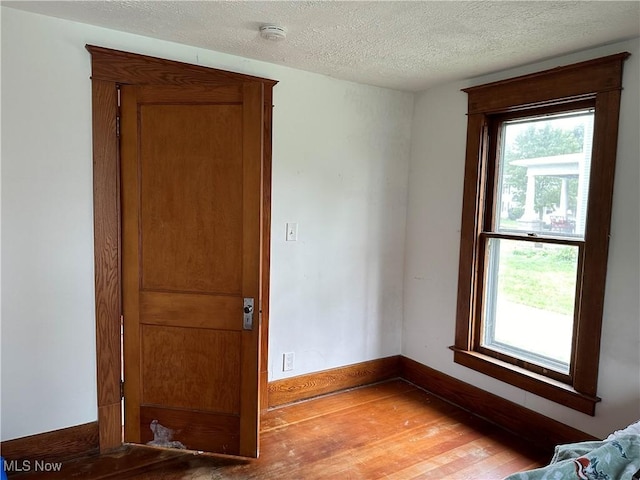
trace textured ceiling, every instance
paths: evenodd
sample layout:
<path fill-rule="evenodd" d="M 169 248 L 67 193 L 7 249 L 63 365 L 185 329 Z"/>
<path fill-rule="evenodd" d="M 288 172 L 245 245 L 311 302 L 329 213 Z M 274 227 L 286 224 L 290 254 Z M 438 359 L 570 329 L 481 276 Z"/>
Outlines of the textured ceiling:
<path fill-rule="evenodd" d="M 552 1 L 541 1 L 249 1 L 33 1 L 1 2 L 6 6 L 237 55 L 324 74 L 343 79 L 398 89 L 416 91 L 446 81 L 471 77 L 633 37 L 640 36 L 640 1 Z M 259 37 L 259 25 L 273 22 L 288 28 L 287 40 L 279 42 L 270 42 Z"/>

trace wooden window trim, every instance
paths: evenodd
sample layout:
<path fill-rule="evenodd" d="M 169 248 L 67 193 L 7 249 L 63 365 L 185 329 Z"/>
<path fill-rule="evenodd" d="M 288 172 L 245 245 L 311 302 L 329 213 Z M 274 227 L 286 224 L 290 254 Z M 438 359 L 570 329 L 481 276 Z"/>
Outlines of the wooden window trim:
<path fill-rule="evenodd" d="M 587 414 L 595 416 L 598 371 L 611 213 L 623 64 L 630 54 L 625 52 L 618 54 L 501 81 L 464 89 L 468 96 L 468 119 L 457 302 L 455 343 L 452 347 L 455 362 Z M 582 100 L 594 102 L 596 111 L 594 126 L 587 225 L 585 235 L 583 280 L 578 300 L 579 310 L 576 331 L 589 333 L 576 336 L 570 384 L 566 384 L 480 353 L 475 348 L 475 333 L 479 319 L 476 313 L 481 302 L 480 290 L 482 265 L 481 234 L 485 218 L 485 204 L 494 194 L 487 191 L 487 178 L 493 171 L 488 152 L 489 124 L 493 118 L 516 112 L 526 114 L 534 110 L 550 108 L 572 103 L 579 104 Z"/>

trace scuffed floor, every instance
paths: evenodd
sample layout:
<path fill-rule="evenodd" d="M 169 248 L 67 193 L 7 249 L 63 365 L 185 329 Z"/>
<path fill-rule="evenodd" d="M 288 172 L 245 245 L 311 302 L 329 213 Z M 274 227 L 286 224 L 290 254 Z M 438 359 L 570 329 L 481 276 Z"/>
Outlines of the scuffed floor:
<path fill-rule="evenodd" d="M 244 459 L 141 446 L 126 446 L 120 451 L 107 455 L 65 463 L 60 473 L 12 476 L 20 480 L 51 479 L 211 480 L 228 479 L 234 480 L 269 479 L 278 480 L 355 479 L 371 480 L 448 479 L 498 480 L 518 471 L 541 466 L 548 461 L 547 455 L 536 450 L 527 443 L 401 380 L 388 382 L 356 389 L 271 410 L 262 418 L 261 453 L 259 460 Z"/>

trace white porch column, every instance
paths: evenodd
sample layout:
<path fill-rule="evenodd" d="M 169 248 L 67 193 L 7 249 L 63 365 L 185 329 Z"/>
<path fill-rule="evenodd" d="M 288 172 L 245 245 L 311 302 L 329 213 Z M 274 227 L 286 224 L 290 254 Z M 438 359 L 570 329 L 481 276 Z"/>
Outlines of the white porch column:
<path fill-rule="evenodd" d="M 538 216 L 535 211 L 535 175 L 531 174 L 529 169 L 527 169 L 527 183 L 525 203 L 523 217 L 522 215 L 521 220 L 526 221 L 534 221 L 538 219 Z"/>
<path fill-rule="evenodd" d="M 567 212 L 568 202 L 568 182 L 567 178 L 563 177 L 562 179 L 560 197 L 560 202 L 559 207 L 557 211 L 557 215 L 566 216 Z"/>

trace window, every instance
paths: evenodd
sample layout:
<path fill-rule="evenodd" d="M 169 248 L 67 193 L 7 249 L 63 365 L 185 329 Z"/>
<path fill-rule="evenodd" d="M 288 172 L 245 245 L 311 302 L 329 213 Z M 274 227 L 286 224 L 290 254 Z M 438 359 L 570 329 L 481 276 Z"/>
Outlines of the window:
<path fill-rule="evenodd" d="M 466 89 L 469 102 L 466 162 L 462 220 L 456 333 L 453 358 L 456 362 L 588 414 L 595 413 L 600 336 L 604 294 L 623 61 L 629 56 L 628 52 L 526 76 Z"/>

